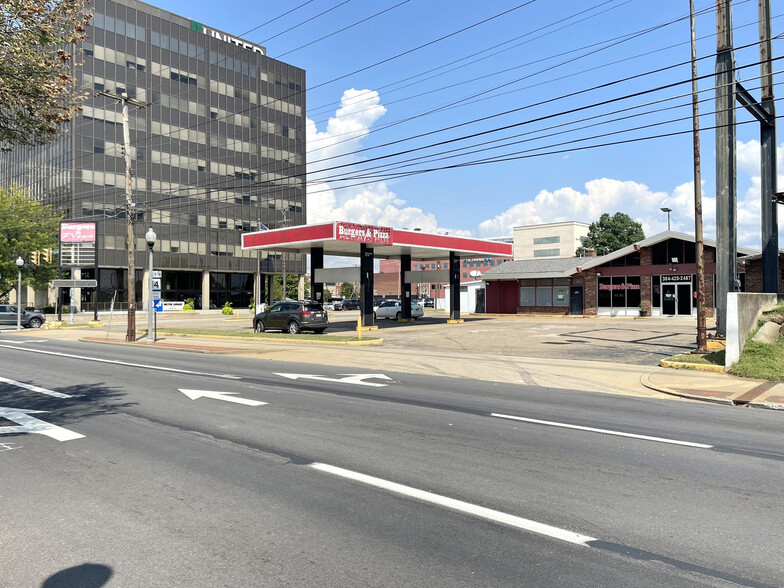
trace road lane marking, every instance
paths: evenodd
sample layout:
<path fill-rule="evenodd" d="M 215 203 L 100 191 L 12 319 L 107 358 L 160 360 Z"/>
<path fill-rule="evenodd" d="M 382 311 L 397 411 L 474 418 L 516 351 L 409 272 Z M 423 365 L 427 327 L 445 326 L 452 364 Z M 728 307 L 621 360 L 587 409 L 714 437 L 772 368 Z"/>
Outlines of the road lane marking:
<path fill-rule="evenodd" d="M 53 397 L 66 399 L 67 398 L 72 398 L 72 396 L 67 394 L 57 392 L 22 382 L 0 377 L 0 382 L 2 382 L 35 392 L 42 393 Z"/>
<path fill-rule="evenodd" d="M 0 407 L 0 417 L 15 422 L 20 426 L 4 426 L 0 427 L 0 434 L 7 434 L 30 433 L 44 435 L 59 441 L 66 441 L 84 438 L 84 435 L 75 432 L 41 420 L 35 417 L 29 416 L 31 414 L 39 414 L 47 411 L 30 410 L 7 407 Z"/>
<path fill-rule="evenodd" d="M 582 426 L 564 423 L 555 422 L 496 413 L 491 413 L 491 416 L 506 419 L 526 422 L 530 423 L 578 430 L 597 433 L 631 438 L 672 444 L 703 449 L 713 449 L 712 445 L 644 435 L 635 434 L 617 431 Z"/>
<path fill-rule="evenodd" d="M 238 380 L 242 379 L 241 377 L 227 374 L 217 374 L 159 366 L 99 358 L 95 358 L 60 352 L 47 351 L 14 346 L 0 343 L 1 348 L 2 347 L 28 352 L 69 358 L 115 365 L 121 365 L 131 367 L 136 367 L 155 370 L 192 375 L 207 376 L 228 379 Z"/>
<path fill-rule="evenodd" d="M 344 377 L 336 378 L 331 378 L 326 376 L 290 373 L 276 373 L 276 375 L 291 379 L 307 379 L 330 382 L 343 383 L 375 387 L 384 387 L 388 385 L 384 383 L 367 382 L 366 379 L 371 378 L 392 381 L 392 378 L 380 373 L 372 374 L 338 374 Z"/>
<path fill-rule="evenodd" d="M 586 546 L 598 539 L 588 536 L 502 512 L 396 483 L 390 481 L 322 463 L 311 463 L 309 467 L 328 473 L 389 491 L 398 494 L 440 506 L 488 520 L 571 543 Z"/>
<path fill-rule="evenodd" d="M 180 389 L 178 390 L 193 400 L 203 397 L 251 406 L 260 406 L 268 404 L 265 402 L 233 396 L 231 396 L 239 393 L 235 392 L 210 391 L 187 389 Z"/>

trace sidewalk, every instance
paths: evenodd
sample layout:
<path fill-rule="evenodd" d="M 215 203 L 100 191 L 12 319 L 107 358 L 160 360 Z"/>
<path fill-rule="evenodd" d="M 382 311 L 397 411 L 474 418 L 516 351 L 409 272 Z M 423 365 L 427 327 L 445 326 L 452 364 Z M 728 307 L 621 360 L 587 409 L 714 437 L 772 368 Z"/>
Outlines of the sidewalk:
<path fill-rule="evenodd" d="M 784 410 L 784 383 L 739 378 L 728 374 L 594 361 L 492 355 L 462 351 L 417 348 L 413 349 L 387 345 L 360 347 L 292 342 L 268 341 L 200 336 L 167 336 L 151 344 L 143 337 L 132 345 L 215 355 L 226 355 L 322 365 L 341 368 L 398 372 L 466 378 L 484 382 L 510 383 L 559 389 L 661 398 L 663 394 L 689 399 L 736 405 Z M 47 330 L 4 331 L 1 338 L 7 342 L 17 338 L 54 339 L 120 345 L 126 345 L 123 333 L 116 331 L 108 335 L 106 329 L 71 328 Z"/>

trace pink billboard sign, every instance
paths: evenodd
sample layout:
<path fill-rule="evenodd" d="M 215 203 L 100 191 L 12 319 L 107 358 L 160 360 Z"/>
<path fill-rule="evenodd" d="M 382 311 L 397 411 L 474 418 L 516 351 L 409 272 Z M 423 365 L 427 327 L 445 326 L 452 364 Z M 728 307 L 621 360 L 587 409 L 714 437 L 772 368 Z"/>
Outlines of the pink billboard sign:
<path fill-rule="evenodd" d="M 89 242 L 96 242 L 96 223 L 61 223 L 60 228 L 60 239 L 62 243 Z"/>
<path fill-rule="evenodd" d="M 387 227 L 374 226 L 343 222 L 336 222 L 336 240 L 389 245 L 392 245 L 392 229 Z"/>

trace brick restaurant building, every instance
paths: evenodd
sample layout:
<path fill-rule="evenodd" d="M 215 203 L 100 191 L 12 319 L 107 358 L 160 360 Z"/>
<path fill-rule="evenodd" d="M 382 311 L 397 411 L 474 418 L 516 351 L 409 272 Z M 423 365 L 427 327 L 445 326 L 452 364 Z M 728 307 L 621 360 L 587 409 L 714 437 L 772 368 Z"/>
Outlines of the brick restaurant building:
<path fill-rule="evenodd" d="M 574 315 L 639 316 L 641 308 L 652 316 L 690 316 L 696 314 L 696 266 L 694 236 L 669 230 L 606 255 L 555 259 L 519 260 L 500 265 L 484 274 L 487 313 L 526 313 Z M 741 287 L 748 283 L 748 291 L 760 291 L 761 263 L 755 259 L 755 251 L 739 247 L 739 268 L 741 272 Z M 715 242 L 705 239 L 704 254 L 706 290 L 706 304 L 709 316 L 713 316 L 714 300 Z"/>

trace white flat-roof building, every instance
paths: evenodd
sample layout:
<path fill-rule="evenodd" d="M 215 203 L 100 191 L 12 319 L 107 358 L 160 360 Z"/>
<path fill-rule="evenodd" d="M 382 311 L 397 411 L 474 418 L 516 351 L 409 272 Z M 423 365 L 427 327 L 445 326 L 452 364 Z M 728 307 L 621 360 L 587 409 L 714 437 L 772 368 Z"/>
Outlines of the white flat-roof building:
<path fill-rule="evenodd" d="M 582 238 L 587 237 L 590 224 L 574 221 L 513 227 L 514 239 L 514 260 L 549 258 L 556 258 L 573 257 L 577 248 L 582 245 Z"/>

